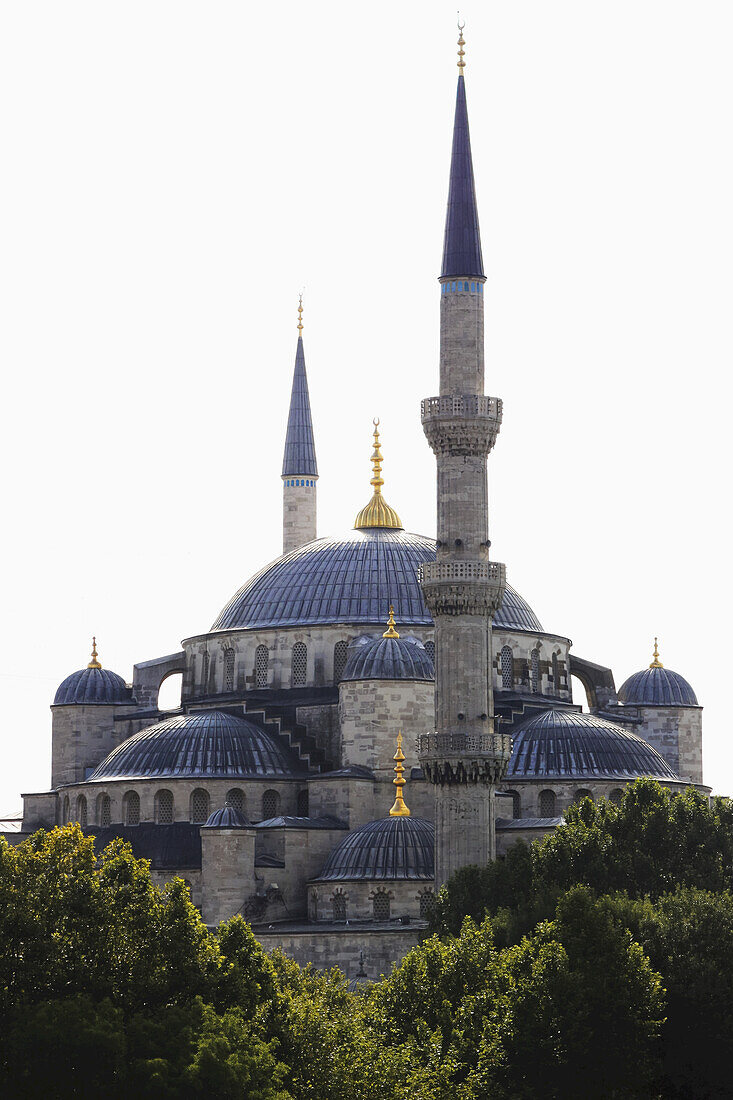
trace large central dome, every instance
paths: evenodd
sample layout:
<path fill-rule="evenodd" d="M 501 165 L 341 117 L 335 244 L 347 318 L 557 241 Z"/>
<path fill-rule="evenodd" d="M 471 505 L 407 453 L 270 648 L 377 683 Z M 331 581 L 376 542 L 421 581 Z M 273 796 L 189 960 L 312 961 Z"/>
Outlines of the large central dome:
<path fill-rule="evenodd" d="M 342 536 L 319 539 L 300 547 L 265 567 L 240 589 L 222 611 L 212 626 L 212 630 L 247 629 L 344 623 L 383 624 L 387 608 L 393 603 L 398 624 L 428 626 L 433 624 L 418 579 L 418 569 L 421 564 L 435 559 L 435 540 L 399 529 L 370 528 L 350 531 Z M 542 627 L 531 607 L 508 585 L 503 603 L 494 620 L 496 627 L 542 633 Z"/>

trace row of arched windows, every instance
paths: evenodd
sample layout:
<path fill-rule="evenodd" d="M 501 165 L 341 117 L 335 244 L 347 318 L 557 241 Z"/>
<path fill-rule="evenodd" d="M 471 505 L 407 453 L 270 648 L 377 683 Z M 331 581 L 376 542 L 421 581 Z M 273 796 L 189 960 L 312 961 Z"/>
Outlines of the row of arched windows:
<path fill-rule="evenodd" d="M 191 793 L 189 800 L 189 822 L 197 824 L 204 824 L 212 812 L 210 797 L 206 789 L 198 788 Z M 154 800 L 154 819 L 156 824 L 171 824 L 175 820 L 173 792 L 167 788 L 156 792 Z M 68 794 L 64 799 L 62 813 L 64 824 L 75 820 L 84 829 L 89 823 L 88 803 L 85 795 L 80 793 L 74 801 L 73 811 Z M 139 793 L 128 790 L 122 798 L 122 820 L 125 825 L 139 825 L 141 818 L 141 805 Z M 261 818 L 265 820 L 278 816 L 281 802 L 279 791 L 268 789 L 263 793 L 262 800 Z M 95 823 L 101 826 L 112 825 L 111 800 L 109 794 L 100 794 L 96 800 Z M 246 805 L 245 794 L 241 788 L 234 788 L 227 791 L 226 802 L 246 817 Z M 297 792 L 297 816 L 307 817 L 309 811 L 307 787 Z"/>
<path fill-rule="evenodd" d="M 499 668 L 503 690 L 513 690 L 515 685 L 513 652 L 510 646 L 506 645 L 501 648 L 499 659 Z M 530 655 L 530 684 L 532 693 L 541 693 L 542 688 L 540 662 L 540 648 L 535 646 Z M 560 667 L 557 653 L 552 654 L 552 674 L 554 695 L 560 694 Z"/>
<path fill-rule="evenodd" d="M 372 916 L 374 921 L 386 921 L 390 919 L 391 913 L 391 897 L 387 889 L 379 887 L 371 897 L 372 905 Z M 346 921 L 348 917 L 348 896 L 342 889 L 338 888 L 331 899 L 332 909 L 332 917 L 334 921 Z M 435 904 L 435 896 L 432 890 L 428 888 L 421 892 L 419 896 L 420 914 L 421 919 L 428 919 L 434 910 Z"/>
<path fill-rule="evenodd" d="M 538 800 L 538 817 L 543 818 L 549 818 L 558 816 L 557 797 L 554 791 L 550 789 L 545 789 L 540 792 Z M 513 806 L 513 816 L 515 820 L 522 818 L 522 809 L 521 796 L 518 791 L 507 791 L 506 793 L 511 795 Z M 592 792 L 584 787 L 576 790 L 572 800 L 576 803 L 587 797 L 593 800 Z M 623 797 L 623 790 L 618 788 L 611 791 L 608 796 L 608 800 L 618 805 Z"/>

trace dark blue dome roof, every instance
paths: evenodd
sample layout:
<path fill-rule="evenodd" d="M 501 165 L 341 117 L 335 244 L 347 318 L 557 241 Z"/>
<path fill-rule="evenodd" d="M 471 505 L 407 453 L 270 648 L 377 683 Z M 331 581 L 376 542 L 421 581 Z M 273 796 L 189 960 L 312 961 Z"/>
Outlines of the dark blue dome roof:
<path fill-rule="evenodd" d="M 207 820 L 203 827 L 208 828 L 242 828 L 251 827 L 251 824 L 241 811 L 227 803 L 225 806 L 213 812 Z"/>
<path fill-rule="evenodd" d="M 330 854 L 319 877 L 318 881 L 402 879 L 429 880 L 434 879 L 434 825 L 424 819 L 411 817 L 392 817 L 370 822 L 352 831 Z"/>
<path fill-rule="evenodd" d="M 666 780 L 678 778 L 658 752 L 645 740 L 621 727 L 590 714 L 549 709 L 521 724 L 514 732 L 514 745 L 506 777 L 508 783 L 513 778 L 565 777 L 582 778 L 634 778 L 643 776 Z"/>
<path fill-rule="evenodd" d="M 302 769 L 301 765 L 276 742 L 274 738 L 250 721 L 220 711 L 208 711 L 178 716 L 142 730 L 120 744 L 94 771 L 89 781 L 105 779 L 166 777 L 248 777 L 289 775 Z"/>
<path fill-rule="evenodd" d="M 435 559 L 435 541 L 403 530 L 373 528 L 349 531 L 345 536 L 320 539 L 302 546 L 265 567 L 243 586 L 222 611 L 212 626 L 212 630 L 346 623 L 383 624 L 390 602 L 394 605 L 399 624 L 429 626 L 433 622 L 424 601 L 417 574 L 420 564 Z M 543 628 L 527 603 L 508 585 L 503 604 L 493 620 L 498 628 L 542 632 Z"/>
<path fill-rule="evenodd" d="M 625 704 L 671 706 L 697 706 L 698 702 L 694 691 L 689 683 L 680 675 L 663 667 L 650 667 L 634 674 L 625 681 L 618 691 L 618 699 Z"/>
<path fill-rule="evenodd" d="M 371 680 L 375 679 L 398 680 L 434 680 L 434 665 L 422 642 L 414 637 L 396 638 L 379 636 L 375 637 L 366 636 L 355 640 L 350 646 L 342 680 Z"/>
<path fill-rule="evenodd" d="M 133 702 L 132 692 L 121 676 L 107 669 L 87 667 L 71 674 L 63 681 L 57 690 L 54 700 L 54 705 L 91 705 L 129 704 Z"/>

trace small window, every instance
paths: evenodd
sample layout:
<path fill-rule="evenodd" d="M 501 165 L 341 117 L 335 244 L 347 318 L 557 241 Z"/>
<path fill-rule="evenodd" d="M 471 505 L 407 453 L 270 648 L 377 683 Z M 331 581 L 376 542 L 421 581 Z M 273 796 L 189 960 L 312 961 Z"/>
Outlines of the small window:
<path fill-rule="evenodd" d="M 109 826 L 111 823 L 111 800 L 109 795 L 105 794 L 100 794 L 97 799 L 97 821 L 100 826 Z"/>
<path fill-rule="evenodd" d="M 539 648 L 534 648 L 531 653 L 531 689 L 533 693 L 538 693 L 540 690 L 540 652 Z"/>
<path fill-rule="evenodd" d="M 305 686 L 307 674 L 307 649 L 304 643 L 298 642 L 293 647 L 291 663 L 291 679 L 293 687 L 301 686 Z"/>
<path fill-rule="evenodd" d="M 279 815 L 280 797 L 277 791 L 271 789 L 266 791 L 263 796 L 262 811 L 263 820 L 268 820 Z"/>
<path fill-rule="evenodd" d="M 348 643 L 342 640 L 336 643 L 334 647 L 334 683 L 338 684 L 342 677 L 347 659 Z"/>
<path fill-rule="evenodd" d="M 381 890 L 373 896 L 373 919 L 376 921 L 386 921 L 390 919 L 390 898 L 388 892 Z"/>
<path fill-rule="evenodd" d="M 334 921 L 345 921 L 347 917 L 347 911 L 346 898 L 344 894 L 339 892 L 333 896 L 333 917 Z"/>
<path fill-rule="evenodd" d="M 559 663 L 557 654 L 553 652 L 552 658 L 553 680 L 553 688 L 555 696 L 560 694 L 560 682 Z"/>
<path fill-rule="evenodd" d="M 451 291 L 454 292 L 456 291 L 456 283 L 454 280 L 451 285 Z"/>
<path fill-rule="evenodd" d="M 475 293 L 476 285 L 473 281 L 470 285 L 470 287 L 471 293 Z"/>
<path fill-rule="evenodd" d="M 82 829 L 86 829 L 88 821 L 87 808 L 87 801 L 85 795 L 79 795 L 76 804 L 76 820 Z"/>
<path fill-rule="evenodd" d="M 555 793 L 551 790 L 542 790 L 539 796 L 539 816 L 542 818 L 548 818 L 556 816 L 556 798 Z"/>
<path fill-rule="evenodd" d="M 435 642 L 431 640 L 424 643 L 426 652 L 430 658 L 434 666 L 435 662 Z"/>
<path fill-rule="evenodd" d="M 162 789 L 156 793 L 155 800 L 155 820 L 157 824 L 168 824 L 173 822 L 174 818 L 174 801 L 172 792 L 167 789 Z"/>
<path fill-rule="evenodd" d="M 420 895 L 420 917 L 425 920 L 429 920 L 433 915 L 435 908 L 435 894 L 430 890 L 425 890 Z"/>
<path fill-rule="evenodd" d="M 587 789 L 578 789 L 575 794 L 574 801 L 577 803 L 581 802 L 585 797 L 589 798 L 593 801 L 593 797 L 591 791 Z"/>
<path fill-rule="evenodd" d="M 123 808 L 124 812 L 123 817 L 125 825 L 132 826 L 139 825 L 140 821 L 140 798 L 137 792 L 130 791 L 125 794 L 123 801 Z"/>
<path fill-rule="evenodd" d="M 297 816 L 302 817 L 309 817 L 309 792 L 307 788 L 299 790 L 297 797 Z"/>
<path fill-rule="evenodd" d="M 609 800 L 613 803 L 617 805 L 621 803 L 623 796 L 623 790 L 618 788 L 611 791 L 609 795 Z"/>
<path fill-rule="evenodd" d="M 63 801 L 62 818 L 62 823 L 65 824 L 70 821 L 70 803 L 68 795 L 65 796 Z"/>
<path fill-rule="evenodd" d="M 503 690 L 512 690 L 514 686 L 513 665 L 513 654 L 511 648 L 506 644 L 501 651 L 500 658 L 502 685 Z"/>
<path fill-rule="evenodd" d="M 210 660 L 208 651 L 203 654 L 202 663 L 202 668 L 201 691 L 205 695 L 208 691 L 209 670 Z"/>
<path fill-rule="evenodd" d="M 204 824 L 209 816 L 209 808 L 210 804 L 208 792 L 200 787 L 192 792 L 190 802 L 190 819 L 191 823 Z"/>
<path fill-rule="evenodd" d="M 269 653 L 267 645 L 260 645 L 256 647 L 255 661 L 256 687 L 267 687 L 268 679 L 268 667 Z"/>
<path fill-rule="evenodd" d="M 228 791 L 226 795 L 226 801 L 231 808 L 245 815 L 245 799 L 244 792 L 239 788 L 233 788 Z"/>
<path fill-rule="evenodd" d="M 234 689 L 235 652 L 233 648 L 227 648 L 224 652 L 224 690 L 231 693 Z"/>
<path fill-rule="evenodd" d="M 520 819 L 522 815 L 521 806 L 521 795 L 516 791 L 508 791 L 507 793 L 511 795 L 513 806 L 513 819 Z"/>

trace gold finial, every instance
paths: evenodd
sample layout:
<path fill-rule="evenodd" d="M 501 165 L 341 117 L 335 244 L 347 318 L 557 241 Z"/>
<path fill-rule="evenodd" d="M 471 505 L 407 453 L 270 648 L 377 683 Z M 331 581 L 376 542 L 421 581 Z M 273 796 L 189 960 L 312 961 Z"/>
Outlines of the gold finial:
<path fill-rule="evenodd" d="M 383 638 L 390 638 L 399 639 L 399 635 L 395 627 L 394 612 L 393 605 L 390 605 L 389 612 L 389 616 L 387 626 L 387 630 L 382 634 Z"/>
<path fill-rule="evenodd" d="M 460 15 L 460 11 L 458 14 L 458 27 L 459 31 L 458 46 L 458 60 L 457 64 L 459 68 L 459 75 L 463 75 L 463 71 L 465 67 L 465 62 L 464 60 L 465 52 L 463 48 L 465 41 L 463 37 L 463 30 L 465 27 L 465 21 L 461 23 Z"/>
<path fill-rule="evenodd" d="M 380 438 L 378 428 L 380 421 L 377 417 L 373 422 L 374 426 L 374 450 L 371 457 L 373 468 L 373 476 L 370 482 L 374 489 L 373 497 L 367 506 L 360 511 L 355 522 L 355 529 L 374 528 L 393 528 L 402 529 L 402 522 L 397 514 L 384 500 L 381 492 L 384 481 L 381 475 L 382 456 L 380 446 Z"/>
<path fill-rule="evenodd" d="M 91 656 L 92 658 L 87 667 L 91 669 L 96 669 L 101 670 L 102 668 L 101 664 L 98 660 L 98 655 L 96 645 L 96 638 L 97 637 L 93 636 L 93 643 Z"/>
<path fill-rule="evenodd" d="M 653 660 L 650 665 L 650 669 L 659 668 L 664 668 L 663 664 L 659 661 L 658 643 L 658 639 L 659 638 L 655 637 L 654 642 L 654 647 Z"/>
<path fill-rule="evenodd" d="M 393 758 L 396 763 L 394 770 L 397 775 L 393 782 L 397 789 L 395 801 L 389 812 L 391 816 L 410 816 L 410 811 L 404 801 L 402 789 L 407 781 L 403 778 L 404 769 L 403 763 L 406 758 L 402 752 L 402 735 L 400 730 L 397 740 L 397 751 Z"/>
<path fill-rule="evenodd" d="M 303 328 L 302 320 L 303 306 L 303 294 L 301 291 L 299 295 L 298 316 L 298 323 L 297 327 L 299 332 L 299 337 L 301 337 Z"/>

